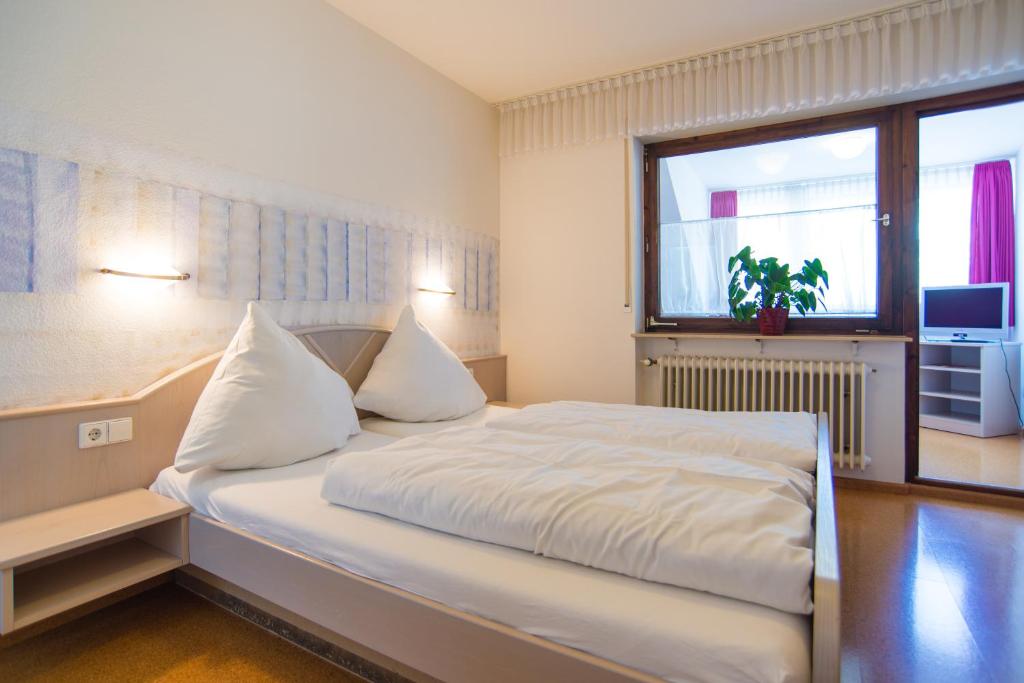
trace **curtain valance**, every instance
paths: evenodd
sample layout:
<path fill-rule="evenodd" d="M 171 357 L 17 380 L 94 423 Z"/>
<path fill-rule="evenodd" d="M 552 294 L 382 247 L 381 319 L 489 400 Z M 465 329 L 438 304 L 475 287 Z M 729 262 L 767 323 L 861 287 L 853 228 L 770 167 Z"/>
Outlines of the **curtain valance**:
<path fill-rule="evenodd" d="M 1024 69 L 1024 0 L 931 0 L 761 42 L 511 100 L 500 104 L 502 155 L 590 142 L 614 137 L 659 134 L 920 90 Z"/>

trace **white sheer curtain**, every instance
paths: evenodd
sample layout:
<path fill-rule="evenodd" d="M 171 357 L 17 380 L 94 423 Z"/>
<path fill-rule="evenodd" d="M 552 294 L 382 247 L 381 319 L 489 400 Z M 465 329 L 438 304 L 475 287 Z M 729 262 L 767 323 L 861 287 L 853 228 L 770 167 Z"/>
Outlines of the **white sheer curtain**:
<path fill-rule="evenodd" d="M 876 313 L 877 253 L 875 191 L 875 176 L 871 174 L 842 178 L 737 189 L 738 217 L 665 224 L 661 227 L 662 314 L 669 316 L 723 316 L 728 314 L 727 291 L 729 276 L 726 269 L 728 258 L 744 246 L 750 245 L 756 258 L 774 256 L 798 269 L 805 259 L 820 258 L 830 277 L 830 288 L 824 298 L 828 310 L 818 314 L 871 316 Z"/>
<path fill-rule="evenodd" d="M 624 136 L 660 134 L 728 122 L 755 120 L 772 115 L 870 99 L 1024 70 L 1024 4 L 1019 0 L 929 0 L 757 43 L 523 97 L 500 104 L 500 149 L 502 156 Z"/>
<path fill-rule="evenodd" d="M 728 315 L 727 292 L 729 278 L 726 269 L 728 258 L 739 250 L 737 238 L 737 219 L 722 218 L 669 223 L 661 225 L 659 269 L 661 281 L 661 310 L 663 315 L 682 317 Z"/>
<path fill-rule="evenodd" d="M 973 189 L 973 163 L 962 164 L 921 169 L 919 177 L 919 230 L 920 258 L 919 283 L 921 287 L 964 285 L 969 283 L 971 209 Z"/>

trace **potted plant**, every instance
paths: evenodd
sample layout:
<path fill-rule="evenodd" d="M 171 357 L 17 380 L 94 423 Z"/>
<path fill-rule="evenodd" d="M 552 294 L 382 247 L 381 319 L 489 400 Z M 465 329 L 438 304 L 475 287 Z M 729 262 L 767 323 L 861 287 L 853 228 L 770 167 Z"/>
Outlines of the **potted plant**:
<path fill-rule="evenodd" d="M 825 308 L 822 298 L 828 285 L 828 276 L 819 259 L 804 262 L 803 268 L 798 272 L 790 275 L 790 264 L 780 264 L 776 257 L 755 260 L 749 245 L 728 260 L 728 270 L 732 275 L 728 290 L 730 315 L 741 323 L 757 317 L 761 335 L 780 335 L 784 332 L 791 304 L 802 315 L 816 310 L 819 303 Z"/>

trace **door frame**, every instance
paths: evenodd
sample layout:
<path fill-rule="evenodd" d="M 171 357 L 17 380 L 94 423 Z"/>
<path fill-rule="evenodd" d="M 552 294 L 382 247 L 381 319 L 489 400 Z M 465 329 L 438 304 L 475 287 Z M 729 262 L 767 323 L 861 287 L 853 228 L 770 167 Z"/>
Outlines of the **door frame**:
<path fill-rule="evenodd" d="M 906 344 L 905 365 L 905 479 L 907 483 L 987 493 L 998 493 L 1024 498 L 1024 490 L 932 479 L 919 476 L 919 437 L 920 422 L 919 403 L 919 237 L 918 228 L 919 120 L 932 116 L 995 106 L 1024 100 L 1024 80 L 1013 83 L 911 102 L 901 105 L 902 124 L 901 157 L 902 171 L 901 196 L 904 242 L 902 246 L 903 276 L 903 312 L 904 334 L 913 340 Z"/>

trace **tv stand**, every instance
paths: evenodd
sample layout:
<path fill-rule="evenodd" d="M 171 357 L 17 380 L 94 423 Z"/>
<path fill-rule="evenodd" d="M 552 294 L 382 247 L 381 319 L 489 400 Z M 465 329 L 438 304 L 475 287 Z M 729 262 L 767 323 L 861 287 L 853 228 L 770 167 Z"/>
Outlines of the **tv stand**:
<path fill-rule="evenodd" d="M 1006 360 L 998 342 L 963 340 L 931 340 L 921 339 L 920 347 L 920 426 L 979 437 L 991 437 L 1018 433 L 1018 419 L 1013 397 L 1019 396 L 1020 362 L 1020 342 L 1003 342 Z"/>

